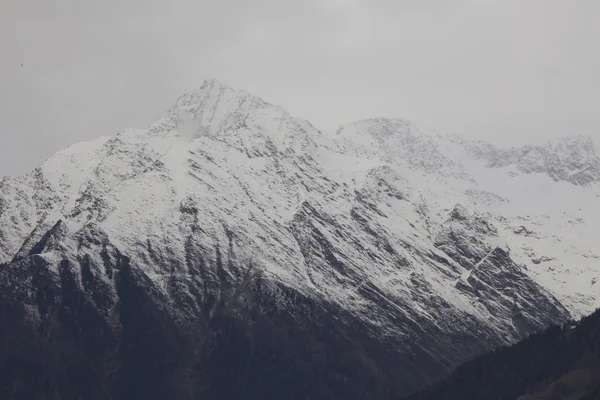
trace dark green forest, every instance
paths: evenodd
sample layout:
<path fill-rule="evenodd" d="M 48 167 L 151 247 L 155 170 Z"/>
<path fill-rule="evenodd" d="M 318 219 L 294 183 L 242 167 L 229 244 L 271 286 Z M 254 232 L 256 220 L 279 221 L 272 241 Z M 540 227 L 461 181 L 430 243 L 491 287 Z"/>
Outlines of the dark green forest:
<path fill-rule="evenodd" d="M 449 378 L 417 394 L 410 396 L 407 400 L 558 400 L 600 400 L 600 309 L 595 312 L 576 323 L 568 323 L 562 326 L 553 326 L 542 332 L 533 335 L 511 347 L 502 348 L 466 363 L 455 370 Z"/>

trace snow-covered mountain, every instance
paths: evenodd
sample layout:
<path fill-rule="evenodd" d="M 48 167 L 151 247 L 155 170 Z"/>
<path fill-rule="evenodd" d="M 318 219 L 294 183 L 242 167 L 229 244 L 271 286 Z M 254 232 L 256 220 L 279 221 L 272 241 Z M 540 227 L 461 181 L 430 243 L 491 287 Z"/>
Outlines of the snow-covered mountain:
<path fill-rule="evenodd" d="M 238 91 L 209 80 L 198 90 L 181 96 L 165 116 L 145 130 L 127 130 L 115 136 L 77 144 L 56 154 L 28 175 L 4 178 L 0 183 L 0 288 L 4 298 L 22 307 L 30 323 L 51 330 L 51 321 L 58 321 L 70 341 L 81 342 L 97 370 L 110 369 L 115 377 L 102 381 L 107 391 L 136 386 L 138 375 L 155 377 L 156 371 L 125 354 L 141 354 L 160 344 L 156 359 L 175 355 L 173 371 L 191 387 L 192 376 L 208 378 L 215 385 L 189 392 L 227 396 L 215 390 L 217 378 L 200 366 L 227 352 L 233 337 L 246 336 L 286 354 L 294 343 L 311 343 L 311 350 L 293 362 L 295 372 L 305 360 L 316 375 L 321 365 L 347 385 L 330 384 L 330 398 L 343 395 L 358 398 L 398 395 L 416 389 L 447 374 L 457 364 L 485 350 L 517 340 L 552 323 L 587 314 L 600 305 L 600 252 L 594 244 L 600 233 L 600 149 L 588 138 L 569 138 L 551 146 L 504 149 L 458 137 L 423 132 L 405 120 L 369 119 L 340 127 L 335 134 L 325 134 L 303 120 L 244 91 Z M 131 321 L 137 321 L 136 306 L 150 315 L 142 325 L 156 335 L 147 343 Z M 291 339 L 282 342 L 280 329 L 292 329 Z M 377 390 L 360 392 L 376 380 Z M 102 332 L 92 345 L 85 337 Z M 307 390 L 296 388 L 299 398 Z"/>

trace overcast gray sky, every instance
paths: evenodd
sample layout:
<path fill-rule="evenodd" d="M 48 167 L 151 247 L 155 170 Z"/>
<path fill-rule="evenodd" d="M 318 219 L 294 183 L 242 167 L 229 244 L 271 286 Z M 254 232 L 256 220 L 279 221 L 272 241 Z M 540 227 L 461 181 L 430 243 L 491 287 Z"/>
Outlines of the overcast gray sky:
<path fill-rule="evenodd" d="M 600 22 L 600 0 L 208 0 L 0 0 L 0 176 L 26 172 L 65 145 L 95 137 L 114 134 L 127 127 L 145 127 L 161 115 L 181 93 L 197 88 L 205 78 L 215 78 L 233 87 L 246 89 L 326 130 L 354 120 L 376 116 L 401 117 L 440 131 L 461 133 L 502 143 L 540 142 L 565 135 L 586 134 L 600 137 Z"/>

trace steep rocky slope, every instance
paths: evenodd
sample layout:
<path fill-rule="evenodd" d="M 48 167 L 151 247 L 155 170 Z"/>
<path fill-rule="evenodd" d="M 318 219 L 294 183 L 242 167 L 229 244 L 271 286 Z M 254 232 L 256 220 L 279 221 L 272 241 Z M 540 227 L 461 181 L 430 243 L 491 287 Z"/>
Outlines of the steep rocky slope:
<path fill-rule="evenodd" d="M 15 398 L 50 385 L 58 397 L 76 394 L 85 398 L 211 398 L 237 398 L 268 393 L 274 398 L 389 398 L 410 392 L 445 376 L 455 365 L 496 346 L 511 343 L 547 326 L 590 311 L 599 303 L 595 282 L 599 274 L 593 241 L 581 239 L 600 230 L 596 213 L 598 186 L 593 179 L 555 182 L 556 175 L 525 170 L 515 174 L 512 159 L 489 168 L 473 150 L 482 145 L 424 133 L 403 120 L 371 119 L 341 127 L 335 135 L 325 135 L 308 123 L 248 93 L 209 80 L 198 90 L 182 96 L 164 117 L 145 130 L 133 130 L 66 148 L 26 176 L 4 178 L 0 183 L 0 289 L 6 343 L 25 337 L 45 361 L 4 357 L 3 366 L 16 372 L 3 381 L 3 390 Z M 536 204 L 551 192 L 559 193 L 552 201 Z M 40 371 L 41 380 L 30 376 L 31 369 Z"/>

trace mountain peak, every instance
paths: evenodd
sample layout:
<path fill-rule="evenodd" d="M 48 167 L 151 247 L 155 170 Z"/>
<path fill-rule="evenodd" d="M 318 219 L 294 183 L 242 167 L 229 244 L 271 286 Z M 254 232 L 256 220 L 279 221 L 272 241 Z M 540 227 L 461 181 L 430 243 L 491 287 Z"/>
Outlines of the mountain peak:
<path fill-rule="evenodd" d="M 600 153 L 597 145 L 592 137 L 588 135 L 577 135 L 573 136 L 562 137 L 555 146 L 555 152 L 570 154 L 577 157 L 584 156 L 598 157 Z"/>
<path fill-rule="evenodd" d="M 356 121 L 340 126 L 337 131 L 337 135 L 343 134 L 351 130 L 363 130 L 377 137 L 389 137 L 395 135 L 404 135 L 421 134 L 414 124 L 407 120 L 396 118 L 375 117 Z"/>
<path fill-rule="evenodd" d="M 193 91 L 182 94 L 176 101 L 172 109 L 180 111 L 197 112 L 207 108 L 217 108 L 221 102 L 221 106 L 226 105 L 233 109 L 240 106 L 241 102 L 250 102 L 259 105 L 266 105 L 266 102 L 244 90 L 238 90 L 224 84 L 214 79 L 210 79 L 204 81 L 200 88 Z"/>
<path fill-rule="evenodd" d="M 199 132 L 203 135 L 225 134 L 239 129 L 252 122 L 257 125 L 262 127 L 270 121 L 288 119 L 293 119 L 283 108 L 268 103 L 259 97 L 253 95 L 247 91 L 234 89 L 214 79 L 210 79 L 203 82 L 199 89 L 185 93 L 178 98 L 175 103 L 168 111 L 165 116 L 154 123 L 149 130 L 150 135 L 163 134 L 172 131 L 189 131 L 191 126 L 194 132 Z"/>
<path fill-rule="evenodd" d="M 524 182 L 467 159 L 443 137 L 426 133 L 403 120 L 373 119 L 347 126 L 338 136 L 327 137 L 279 107 L 209 79 L 198 89 L 183 95 L 149 130 L 130 131 L 73 147 L 56 155 L 25 178 L 0 182 L 0 264 L 0 310 L 8 310 L 2 299 L 16 299 L 44 337 L 67 337 L 64 347 L 90 350 L 78 359 L 97 372 L 98 388 L 107 387 L 108 398 L 163 396 L 202 383 L 195 397 L 235 398 L 291 392 L 298 398 L 362 398 L 413 391 L 446 374 L 455 365 L 495 346 L 510 343 L 544 326 L 578 315 L 597 305 L 598 253 L 595 239 L 600 231 L 595 191 L 555 185 L 534 175 Z M 574 171 L 578 183 L 595 176 L 596 170 L 535 153 L 506 155 L 506 161 L 518 160 L 525 171 Z M 225 397 L 213 391 L 232 370 L 235 376 L 249 376 L 233 385 L 243 393 Z M 315 381 L 325 392 L 289 387 L 295 382 Z M 377 389 L 371 385 L 387 373 L 390 381 Z M 233 343 L 238 357 L 227 363 L 214 362 L 230 357 Z M 178 389 L 147 384 L 170 381 Z M 129 381 L 136 385 L 127 393 L 120 387 Z M 304 352 L 307 346 L 333 352 Z M 264 390 L 251 382 L 268 382 Z M 4 318 L 1 326 L 16 326 Z M 46 335 L 52 325 L 61 330 Z M 297 371 L 312 372 L 298 378 Z M 79 366 L 68 363 L 69 372 Z"/>
<path fill-rule="evenodd" d="M 196 90 L 196 92 L 211 93 L 215 94 L 229 92 L 234 92 L 245 95 L 249 97 L 256 97 L 247 91 L 242 89 L 236 89 L 230 86 L 225 84 L 218 80 L 213 78 L 211 78 L 203 81 L 199 89 Z"/>

